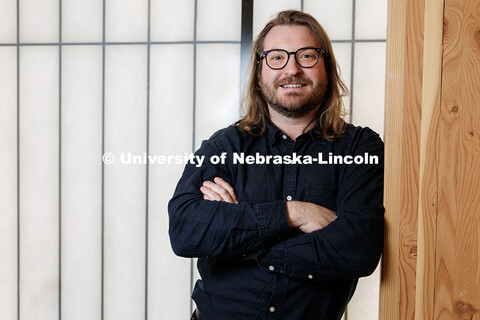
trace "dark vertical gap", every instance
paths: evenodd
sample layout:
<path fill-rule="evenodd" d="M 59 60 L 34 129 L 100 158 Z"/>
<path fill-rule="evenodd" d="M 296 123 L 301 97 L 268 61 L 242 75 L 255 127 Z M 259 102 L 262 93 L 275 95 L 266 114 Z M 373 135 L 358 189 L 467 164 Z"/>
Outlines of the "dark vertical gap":
<path fill-rule="evenodd" d="M 240 83 L 241 97 L 245 90 L 248 79 L 248 67 L 250 56 L 251 55 L 250 50 L 253 34 L 253 0 L 242 0 L 241 40 L 241 64 L 240 73 L 241 79 Z"/>
<path fill-rule="evenodd" d="M 17 44 L 16 42 L 17 50 L 17 320 L 20 320 L 20 16 L 20 7 L 19 0 L 17 0 L 17 13 L 16 11 L 17 19 Z"/>
<path fill-rule="evenodd" d="M 354 65 L 355 59 L 355 35 L 356 13 L 356 0 L 352 0 L 352 31 L 351 52 L 351 59 L 350 80 L 350 107 L 349 122 L 351 123 L 353 120 L 353 106 L 354 84 L 354 71 L 355 63 Z"/>
<path fill-rule="evenodd" d="M 300 10 L 303 11 L 304 11 L 304 0 L 301 0 L 301 6 Z"/>
<path fill-rule="evenodd" d="M 192 122 L 193 127 L 192 134 L 192 152 L 194 152 L 196 143 L 195 137 L 196 129 L 196 75 L 197 41 L 197 16 L 198 0 L 195 0 L 194 9 L 194 25 L 193 54 L 193 102 L 193 124 Z M 190 291 L 192 290 L 194 285 L 193 281 L 194 271 L 194 261 L 192 258 L 190 261 Z M 190 311 L 193 312 L 193 302 L 190 298 Z"/>
<path fill-rule="evenodd" d="M 102 160 L 102 168 L 101 172 L 102 176 L 101 180 L 101 311 L 101 319 L 104 319 L 104 253 L 105 248 L 104 245 L 105 217 L 105 203 L 104 199 L 105 191 L 105 165 Z M 105 24 L 106 16 L 106 0 L 103 0 L 102 27 L 102 152 L 101 150 L 102 156 L 105 152 L 105 44 L 106 22 Z"/>
<path fill-rule="evenodd" d="M 58 184 L 59 196 L 58 200 L 59 232 L 59 244 L 58 248 L 59 252 L 59 259 L 58 263 L 59 273 L 59 295 L 58 299 L 59 303 L 59 320 L 61 320 L 62 316 L 62 205 L 62 181 L 61 177 L 62 165 L 62 0 L 59 0 L 59 47 L 58 45 L 59 53 L 59 142 L 58 140 L 59 148 L 59 173 Z"/>
<path fill-rule="evenodd" d="M 147 92 L 146 129 L 146 152 L 148 156 L 150 154 L 149 150 L 150 136 L 150 61 L 151 47 L 150 43 L 151 39 L 151 0 L 148 0 L 148 18 L 147 41 Z M 148 257 L 149 243 L 148 239 L 149 237 L 149 163 L 147 160 L 146 167 L 146 207 L 145 244 L 145 319 L 148 320 L 148 281 L 149 261 Z"/>
<path fill-rule="evenodd" d="M 193 126 L 192 147 L 192 151 L 195 151 L 195 146 L 196 140 L 195 142 L 196 122 L 196 75 L 197 67 L 196 69 L 197 63 L 197 28 L 197 14 L 198 0 L 195 0 L 194 9 L 194 34 L 193 45 L 194 55 L 193 60 L 194 58 L 193 64 L 194 68 L 193 73 Z"/>

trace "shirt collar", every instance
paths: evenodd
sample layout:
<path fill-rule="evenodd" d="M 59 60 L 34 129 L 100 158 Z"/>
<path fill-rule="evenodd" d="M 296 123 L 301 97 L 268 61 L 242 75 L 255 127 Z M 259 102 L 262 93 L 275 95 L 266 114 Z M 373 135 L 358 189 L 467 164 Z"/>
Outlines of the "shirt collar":
<path fill-rule="evenodd" d="M 278 139 L 284 134 L 270 119 L 269 117 L 266 117 L 266 124 L 268 141 L 270 145 L 271 145 L 275 144 Z M 304 133 L 310 136 L 312 140 L 316 142 L 320 142 L 324 141 L 319 133 L 318 134 L 320 126 L 319 122 L 318 121 L 315 126 L 306 133 Z"/>

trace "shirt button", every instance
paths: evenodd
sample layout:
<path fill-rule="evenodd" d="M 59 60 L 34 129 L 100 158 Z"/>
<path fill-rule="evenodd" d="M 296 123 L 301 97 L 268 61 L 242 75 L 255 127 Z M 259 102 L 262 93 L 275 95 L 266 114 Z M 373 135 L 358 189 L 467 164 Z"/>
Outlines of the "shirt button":
<path fill-rule="evenodd" d="M 286 199 L 288 200 L 286 201 L 291 201 L 292 200 L 292 196 L 288 195 Z"/>
<path fill-rule="evenodd" d="M 273 313 L 274 311 L 275 313 L 275 307 L 271 306 L 269 309 L 269 311 Z"/>
<path fill-rule="evenodd" d="M 287 137 L 284 133 L 282 136 L 283 139 L 287 139 Z"/>
<path fill-rule="evenodd" d="M 309 280 L 310 279 L 313 279 L 313 275 L 309 274 L 311 275 L 308 275 Z"/>
<path fill-rule="evenodd" d="M 269 266 L 269 270 L 272 271 L 274 271 L 275 267 L 274 269 L 274 266 Z"/>

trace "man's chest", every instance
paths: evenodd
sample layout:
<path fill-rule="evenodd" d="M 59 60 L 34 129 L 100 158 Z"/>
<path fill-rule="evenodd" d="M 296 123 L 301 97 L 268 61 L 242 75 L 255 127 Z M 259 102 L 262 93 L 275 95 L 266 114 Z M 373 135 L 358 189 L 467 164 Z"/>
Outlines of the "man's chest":
<path fill-rule="evenodd" d="M 241 202 L 262 203 L 281 200 L 289 201 L 296 200 L 315 203 L 336 210 L 337 194 L 341 178 L 342 166 L 328 163 L 329 154 L 332 154 L 332 149 L 327 146 L 320 145 L 307 148 L 273 148 L 265 150 L 257 150 L 253 149 L 235 156 L 230 159 L 234 162 L 231 167 L 233 182 L 237 195 L 237 199 Z"/>

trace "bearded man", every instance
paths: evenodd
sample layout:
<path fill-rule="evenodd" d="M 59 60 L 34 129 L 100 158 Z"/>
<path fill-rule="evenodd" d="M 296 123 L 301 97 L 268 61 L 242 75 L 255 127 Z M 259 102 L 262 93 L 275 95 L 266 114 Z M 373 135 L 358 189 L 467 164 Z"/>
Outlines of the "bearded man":
<path fill-rule="evenodd" d="M 234 124 L 217 132 L 202 144 L 196 155 L 205 156 L 203 166 L 187 165 L 169 205 L 169 233 L 174 253 L 184 257 L 197 257 L 200 276 L 192 295 L 197 307 L 191 319 L 272 319 L 325 320 L 340 319 L 353 294 L 359 277 L 370 275 L 377 266 L 383 245 L 383 142 L 372 129 L 353 126 L 344 121 L 342 97 L 347 89 L 340 78 L 329 38 L 318 22 L 310 15 L 297 11 L 282 11 L 264 27 L 253 45 L 252 69 L 245 104 L 245 116 Z M 255 163 L 242 161 L 247 155 L 262 160 Z M 361 162 L 368 156 L 377 160 L 372 163 Z M 338 159 L 334 164 L 324 160 L 330 157 Z M 273 161 L 264 161 L 267 155 Z"/>

